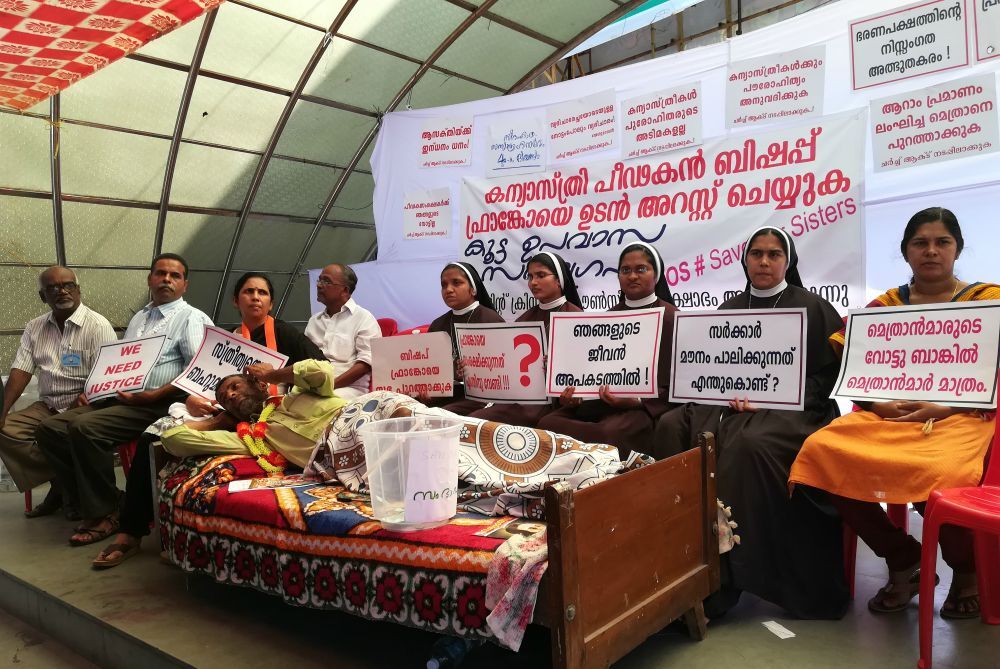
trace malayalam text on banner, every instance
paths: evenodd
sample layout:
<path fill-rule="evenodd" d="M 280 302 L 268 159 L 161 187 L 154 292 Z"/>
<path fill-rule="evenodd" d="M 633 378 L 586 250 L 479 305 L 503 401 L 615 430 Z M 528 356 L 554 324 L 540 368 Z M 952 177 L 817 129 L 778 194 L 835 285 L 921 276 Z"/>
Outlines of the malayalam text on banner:
<path fill-rule="evenodd" d="M 410 395 L 425 393 L 430 397 L 452 397 L 454 392 L 454 371 L 451 338 L 443 332 L 417 334 L 388 337 L 377 337 L 372 340 L 372 390 L 384 390 Z"/>
<path fill-rule="evenodd" d="M 548 126 L 549 157 L 551 161 L 569 160 L 579 155 L 610 148 L 615 145 L 616 126 L 615 91 L 607 90 L 582 98 L 548 106 L 546 110 L 546 119 Z"/>
<path fill-rule="evenodd" d="M 622 104 L 622 153 L 625 158 L 639 157 L 702 144 L 702 109 L 700 81 L 625 100 Z"/>
<path fill-rule="evenodd" d="M 282 369 L 287 362 L 288 356 L 246 339 L 239 335 L 214 326 L 206 326 L 204 336 L 199 349 L 186 368 L 177 378 L 172 381 L 173 385 L 189 393 L 214 402 L 216 398 L 215 392 L 222 379 L 232 374 L 242 374 L 247 367 L 257 364 L 269 364 L 275 369 Z"/>
<path fill-rule="evenodd" d="M 853 88 L 856 90 L 969 65 L 968 38 L 966 27 L 966 6 L 963 0 L 933 0 L 929 2 L 921 2 L 860 19 L 850 23 L 849 34 L 851 49 Z"/>
<path fill-rule="evenodd" d="M 472 153 L 471 145 L 473 128 L 473 118 L 433 118 L 424 122 L 420 140 L 420 166 L 424 168 L 445 167 L 469 164 Z"/>
<path fill-rule="evenodd" d="M 726 125 L 730 128 L 766 122 L 818 116 L 822 115 L 825 85 L 825 45 L 817 45 L 783 53 L 734 62 L 730 64 L 726 85 Z"/>
<path fill-rule="evenodd" d="M 973 13 L 974 25 L 974 35 L 977 61 L 984 61 L 1000 56 L 1000 0 L 972 0 L 975 8 Z"/>
<path fill-rule="evenodd" d="M 410 240 L 432 238 L 445 238 L 450 236 L 452 223 L 451 202 L 451 195 L 449 187 L 424 191 L 417 191 L 406 193 L 403 209 L 403 240 Z"/>
<path fill-rule="evenodd" d="M 932 402 L 949 406 L 994 409 L 997 403 L 996 388 L 1000 339 L 1000 301 L 986 301 L 853 310 L 849 312 L 843 361 L 833 395 L 836 399 L 871 402 L 903 400 Z"/>
<path fill-rule="evenodd" d="M 146 384 L 148 372 L 154 367 L 166 340 L 165 334 L 157 336 L 114 342 L 102 345 L 86 382 L 85 393 L 87 400 L 91 402 L 113 396 L 118 392 L 130 393 L 144 390 Z"/>
<path fill-rule="evenodd" d="M 663 307 L 599 314 L 552 314 L 550 325 L 549 351 L 547 377 L 547 395 L 559 396 L 565 388 L 572 386 L 576 397 L 597 398 L 600 386 L 608 386 L 611 394 L 637 398 L 653 398 L 658 396 L 657 377 L 659 348 L 664 314 Z"/>
<path fill-rule="evenodd" d="M 455 324 L 460 357 L 464 365 L 465 395 L 467 399 L 487 402 L 502 403 L 547 404 L 545 381 L 545 334 L 544 323 L 486 324 Z"/>
<path fill-rule="evenodd" d="M 539 172 L 545 170 L 546 141 L 543 127 L 539 120 L 522 120 L 514 122 L 503 123 L 499 122 L 490 125 L 490 140 L 489 149 L 486 153 L 486 171 L 488 176 L 494 177 Z"/>
<path fill-rule="evenodd" d="M 807 318 L 805 308 L 708 311 L 699 312 L 679 311 L 675 314 L 669 401 L 678 403 L 695 402 L 703 404 L 726 405 L 735 398 L 746 399 L 756 408 L 801 410 L 804 405 Z"/>
<path fill-rule="evenodd" d="M 996 76 L 991 72 L 872 101 L 871 106 L 872 140 L 874 168 L 876 172 L 991 153 L 996 151 L 1000 143 L 996 105 Z"/>

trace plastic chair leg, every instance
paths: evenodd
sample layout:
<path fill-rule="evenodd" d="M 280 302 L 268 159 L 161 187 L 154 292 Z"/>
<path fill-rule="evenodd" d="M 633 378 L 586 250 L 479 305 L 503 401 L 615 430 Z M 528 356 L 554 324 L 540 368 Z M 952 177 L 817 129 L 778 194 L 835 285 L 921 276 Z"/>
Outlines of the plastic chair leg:
<path fill-rule="evenodd" d="M 978 530 L 975 534 L 975 554 L 982 623 L 1000 625 L 1000 535 L 992 534 Z"/>
<path fill-rule="evenodd" d="M 918 669 L 932 669 L 932 659 L 934 600 L 934 593 L 939 530 L 939 525 L 930 508 L 926 510 L 924 519 L 923 532 L 919 600 L 919 640 L 920 658 L 918 662 Z"/>
<path fill-rule="evenodd" d="M 32 490 L 29 490 L 24 493 L 25 512 L 30 512 L 32 508 Z"/>

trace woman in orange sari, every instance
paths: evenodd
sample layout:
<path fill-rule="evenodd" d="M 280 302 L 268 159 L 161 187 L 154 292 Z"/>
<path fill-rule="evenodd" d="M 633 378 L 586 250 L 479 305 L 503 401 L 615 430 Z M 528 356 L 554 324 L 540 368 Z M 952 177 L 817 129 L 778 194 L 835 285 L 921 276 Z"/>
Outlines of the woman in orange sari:
<path fill-rule="evenodd" d="M 887 561 L 889 581 L 868 603 L 869 609 L 880 614 L 904 610 L 919 590 L 920 543 L 890 521 L 879 503 L 914 503 L 919 512 L 933 489 L 977 485 L 982 477 L 985 457 L 994 432 L 994 421 L 980 412 L 927 402 L 891 401 L 858 404 L 862 410 L 843 416 L 812 435 L 803 446 L 791 470 L 789 482 L 826 490 L 842 517 L 876 554 Z M 918 212 L 908 221 L 901 244 L 902 254 L 914 273 L 910 283 L 890 290 L 873 301 L 869 308 L 1000 299 L 1000 286 L 987 283 L 967 283 L 954 276 L 954 264 L 965 244 L 955 215 L 947 209 L 934 207 Z M 943 557 L 955 573 L 941 615 L 946 618 L 972 618 L 980 615 L 971 532 L 948 524 L 941 529 L 940 541 Z M 831 336 L 832 344 L 844 347 L 844 330 Z"/>

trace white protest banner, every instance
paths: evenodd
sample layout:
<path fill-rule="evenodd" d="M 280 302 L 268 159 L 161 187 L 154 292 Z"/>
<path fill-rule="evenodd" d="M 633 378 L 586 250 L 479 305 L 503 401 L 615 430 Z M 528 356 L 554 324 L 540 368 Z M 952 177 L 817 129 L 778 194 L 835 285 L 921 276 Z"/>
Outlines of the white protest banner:
<path fill-rule="evenodd" d="M 373 338 L 372 343 L 372 390 L 383 390 L 412 395 L 424 393 L 431 397 L 452 397 L 454 390 L 454 371 L 451 338 L 444 332 Z"/>
<path fill-rule="evenodd" d="M 755 408 L 802 410 L 804 404 L 807 318 L 805 308 L 705 311 L 699 312 L 679 311 L 675 314 L 673 348 L 669 401 L 678 403 L 693 402 L 716 405 L 727 405 L 733 398 L 748 399 Z"/>
<path fill-rule="evenodd" d="M 976 57 L 979 62 L 985 61 L 1000 56 L 1000 0 L 973 0 L 974 6 L 973 18 L 974 22 L 974 35 L 976 42 Z"/>
<path fill-rule="evenodd" d="M 613 90 L 606 90 L 586 97 L 549 106 L 546 110 L 550 161 L 560 161 L 569 159 L 582 154 L 609 148 L 615 145 L 616 124 L 615 103 L 615 94 Z"/>
<path fill-rule="evenodd" d="M 157 336 L 114 342 L 102 345 L 86 382 L 85 394 L 88 401 L 92 402 L 115 395 L 118 391 L 127 393 L 141 391 L 145 388 L 148 372 L 154 367 L 166 340 L 165 334 Z"/>
<path fill-rule="evenodd" d="M 243 373 L 246 367 L 261 363 L 269 364 L 276 369 L 283 368 L 288 360 L 288 356 L 246 339 L 239 335 L 213 326 L 206 326 L 204 337 L 199 349 L 186 368 L 177 378 L 172 381 L 173 385 L 188 393 L 215 402 L 215 392 L 221 380 L 230 375 Z"/>
<path fill-rule="evenodd" d="M 871 402 L 899 400 L 926 401 L 949 406 L 994 409 L 997 403 L 996 389 L 1000 340 L 1000 301 L 966 302 L 852 310 L 848 315 L 846 341 L 840 373 L 832 396 L 838 399 Z"/>
<path fill-rule="evenodd" d="M 702 144 L 702 114 L 700 81 L 625 100 L 622 105 L 623 126 L 622 131 L 622 153 L 625 158 L 634 158 Z"/>
<path fill-rule="evenodd" d="M 874 167 L 876 172 L 991 153 L 997 150 L 999 144 L 996 105 L 996 80 L 993 72 L 871 101 L 872 142 Z"/>
<path fill-rule="evenodd" d="M 726 124 L 729 128 L 772 121 L 785 120 L 795 117 L 807 118 L 822 115 L 825 86 L 825 70 L 826 50 L 824 45 L 816 45 L 783 53 L 734 62 L 730 64 L 726 87 Z"/>
<path fill-rule="evenodd" d="M 966 7 L 963 0 L 931 0 L 910 5 L 863 18 L 850 23 L 849 36 L 851 48 L 853 88 L 856 90 L 969 65 L 968 38 L 966 27 Z"/>
<path fill-rule="evenodd" d="M 490 142 L 486 157 L 486 173 L 488 177 L 494 177 L 538 172 L 545 170 L 546 137 L 540 120 L 522 120 L 508 123 L 495 123 L 490 125 Z"/>
<path fill-rule="evenodd" d="M 681 149 L 665 155 L 622 161 L 588 163 L 534 175 L 501 179 L 463 178 L 461 190 L 461 257 L 475 266 L 491 289 L 498 312 L 511 319 L 533 303 L 523 278 L 530 258 L 544 249 L 559 253 L 573 267 L 585 311 L 606 311 L 620 301 L 616 272 L 619 252 L 632 241 L 644 241 L 658 247 L 666 262 L 665 274 L 679 308 L 714 308 L 746 286 L 740 260 L 747 235 L 758 226 L 771 225 L 785 229 L 794 240 L 803 267 L 809 267 L 810 289 L 839 307 L 865 304 L 861 195 L 864 182 L 865 109 L 819 119 L 812 123 L 746 136 L 722 137 L 707 141 L 702 147 Z"/>
<path fill-rule="evenodd" d="M 613 394 L 625 397 L 653 398 L 658 396 L 657 379 L 659 347 L 664 315 L 663 307 L 597 314 L 551 314 L 547 379 L 547 395 L 558 396 L 566 387 L 575 386 L 574 396 L 586 398 L 598 397 L 600 386 L 607 385 Z"/>
<path fill-rule="evenodd" d="M 487 324 L 455 324 L 460 359 L 464 362 L 465 397 L 469 399 L 486 402 L 502 403 L 547 404 L 544 357 L 546 344 L 544 323 L 529 323 Z"/>
<path fill-rule="evenodd" d="M 452 224 L 451 201 L 450 188 L 442 188 L 425 191 L 417 191 L 406 193 L 403 209 L 403 240 L 409 240 L 431 238 L 445 238 L 450 236 Z"/>
<path fill-rule="evenodd" d="M 420 144 L 420 166 L 424 168 L 443 167 L 469 164 L 472 155 L 471 144 L 473 125 L 472 117 L 465 118 L 440 118 L 428 119 L 423 125 Z"/>

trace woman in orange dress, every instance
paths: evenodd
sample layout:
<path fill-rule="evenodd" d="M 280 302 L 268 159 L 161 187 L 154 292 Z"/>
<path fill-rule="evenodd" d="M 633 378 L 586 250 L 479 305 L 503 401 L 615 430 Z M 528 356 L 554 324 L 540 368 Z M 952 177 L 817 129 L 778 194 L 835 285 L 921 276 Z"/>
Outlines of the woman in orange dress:
<path fill-rule="evenodd" d="M 979 485 L 995 422 L 981 412 L 925 402 L 891 401 L 858 404 L 862 410 L 839 418 L 807 439 L 791 469 L 789 482 L 826 490 L 842 518 L 886 562 L 889 570 L 889 582 L 867 603 L 872 612 L 887 613 L 904 610 L 919 590 L 920 542 L 892 524 L 879 503 L 914 503 L 919 512 L 933 489 Z M 1000 299 L 1000 285 L 963 282 L 954 275 L 954 264 L 965 244 L 955 214 L 944 208 L 934 207 L 916 213 L 907 224 L 900 248 L 914 275 L 909 284 L 891 289 L 867 306 L 886 307 Z M 955 573 L 941 615 L 946 618 L 978 618 L 979 604 L 971 533 L 962 528 L 947 525 L 941 528 L 940 541 L 943 557 Z M 834 346 L 844 347 L 844 330 L 830 337 Z"/>

